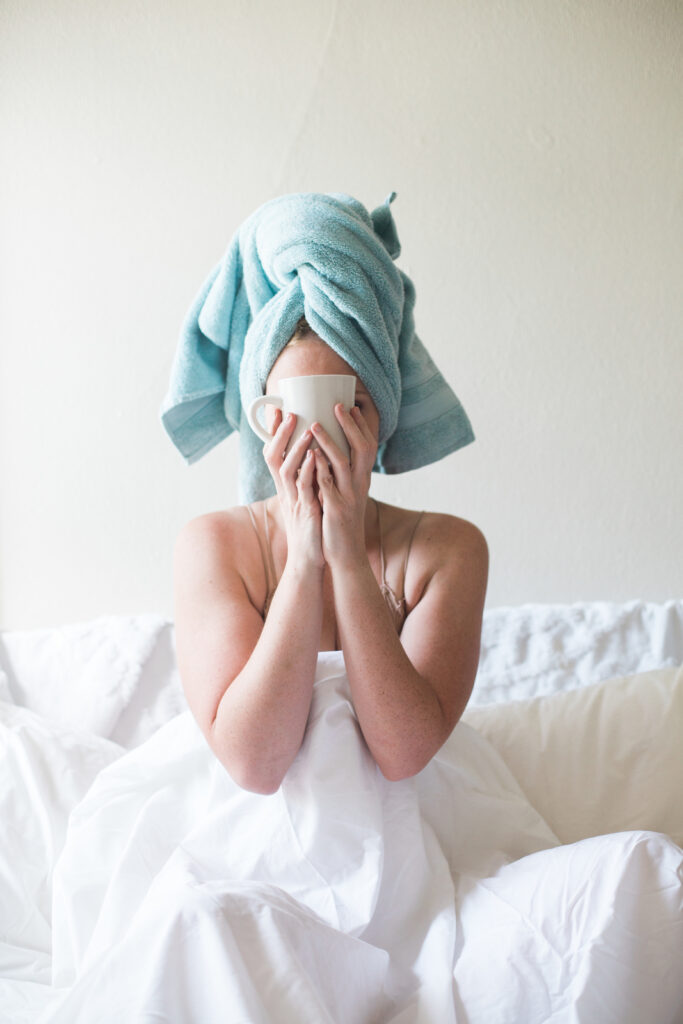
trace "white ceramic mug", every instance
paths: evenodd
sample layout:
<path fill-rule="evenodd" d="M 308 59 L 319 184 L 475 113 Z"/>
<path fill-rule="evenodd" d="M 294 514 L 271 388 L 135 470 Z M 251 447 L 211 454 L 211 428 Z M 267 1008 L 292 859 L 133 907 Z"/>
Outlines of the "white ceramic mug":
<path fill-rule="evenodd" d="M 257 397 L 247 410 L 248 420 L 255 433 L 265 441 L 273 440 L 258 418 L 258 411 L 263 405 L 272 404 L 282 409 L 283 420 L 292 411 L 297 417 L 293 433 L 285 451 L 286 455 L 301 435 L 316 421 L 320 423 L 345 456 L 350 459 L 350 449 L 343 430 L 334 411 L 335 404 L 340 402 L 348 412 L 355 402 L 356 376 L 347 374 L 328 374 L 324 375 L 304 375 L 280 379 L 279 392 Z M 309 447 L 314 448 L 320 447 L 314 438 Z"/>

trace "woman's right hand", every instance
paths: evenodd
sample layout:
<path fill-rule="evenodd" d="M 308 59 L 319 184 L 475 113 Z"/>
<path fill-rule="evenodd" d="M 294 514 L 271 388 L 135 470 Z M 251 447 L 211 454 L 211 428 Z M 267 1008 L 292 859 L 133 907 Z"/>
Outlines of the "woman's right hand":
<path fill-rule="evenodd" d="M 284 453 L 295 426 L 296 416 L 283 420 L 281 410 L 276 408 L 271 441 L 264 444 L 264 457 L 275 484 L 285 525 L 287 540 L 287 561 L 293 560 L 294 565 L 323 568 L 325 564 L 322 548 L 322 508 L 315 489 L 315 459 L 309 452 L 313 437 L 310 430 L 300 436 L 283 459 Z"/>

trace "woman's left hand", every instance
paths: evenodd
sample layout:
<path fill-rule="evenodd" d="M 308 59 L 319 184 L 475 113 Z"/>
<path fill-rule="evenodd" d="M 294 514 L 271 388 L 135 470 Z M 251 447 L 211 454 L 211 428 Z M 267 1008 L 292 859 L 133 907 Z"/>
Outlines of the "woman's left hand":
<path fill-rule="evenodd" d="M 322 550 L 326 563 L 333 567 L 337 564 L 355 564 L 367 559 L 365 535 L 365 510 L 377 448 L 377 442 L 359 408 L 355 405 L 349 413 L 341 404 L 336 404 L 335 413 L 350 446 L 350 462 L 321 425 L 313 425 L 313 434 L 321 448 L 314 449 L 316 461 L 316 474 L 319 491 L 318 497 L 323 510 L 322 523 Z"/>

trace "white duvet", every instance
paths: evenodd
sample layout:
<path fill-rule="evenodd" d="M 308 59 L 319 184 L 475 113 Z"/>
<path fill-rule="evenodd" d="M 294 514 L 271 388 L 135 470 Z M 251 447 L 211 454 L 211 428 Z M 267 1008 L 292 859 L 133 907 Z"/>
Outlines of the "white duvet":
<path fill-rule="evenodd" d="M 462 720 L 432 762 L 417 777 L 393 783 L 384 779 L 366 748 L 353 709 L 341 651 L 319 653 L 312 707 L 302 748 L 278 792 L 265 797 L 239 789 L 209 749 L 189 710 L 180 714 L 131 751 L 90 733 L 75 733 L 9 703 L 0 703 L 3 744 L 0 862 L 0 1013 L 5 1021 L 47 1024 L 112 1024 L 122 1022 L 216 1024 L 418 1024 L 570 1024 L 680 1024 L 683 1020 L 683 850 L 662 831 L 622 831 L 563 844 L 525 794 L 491 741 Z"/>

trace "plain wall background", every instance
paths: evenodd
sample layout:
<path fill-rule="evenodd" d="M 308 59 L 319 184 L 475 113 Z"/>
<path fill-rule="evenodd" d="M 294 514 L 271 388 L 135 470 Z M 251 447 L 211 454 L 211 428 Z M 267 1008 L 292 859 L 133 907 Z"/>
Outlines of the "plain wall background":
<path fill-rule="evenodd" d="M 374 476 L 371 494 L 401 506 L 449 512 L 474 521 L 486 534 L 492 556 L 487 605 L 683 596 L 683 5 L 679 2 L 517 1 L 293 0 L 284 5 L 266 0 L 134 3 L 130 0 L 5 0 L 0 11 L 1 378 L 0 627 L 7 629 L 53 626 L 103 615 L 157 611 L 172 617 L 172 544 L 188 518 L 238 503 L 236 435 L 187 468 L 157 418 L 182 320 L 194 296 L 243 219 L 269 197 L 293 191 L 345 191 L 372 209 L 395 189 L 392 209 L 402 246 L 398 264 L 416 283 L 416 330 L 462 401 L 478 439 L 445 460 L 405 476 Z"/>

